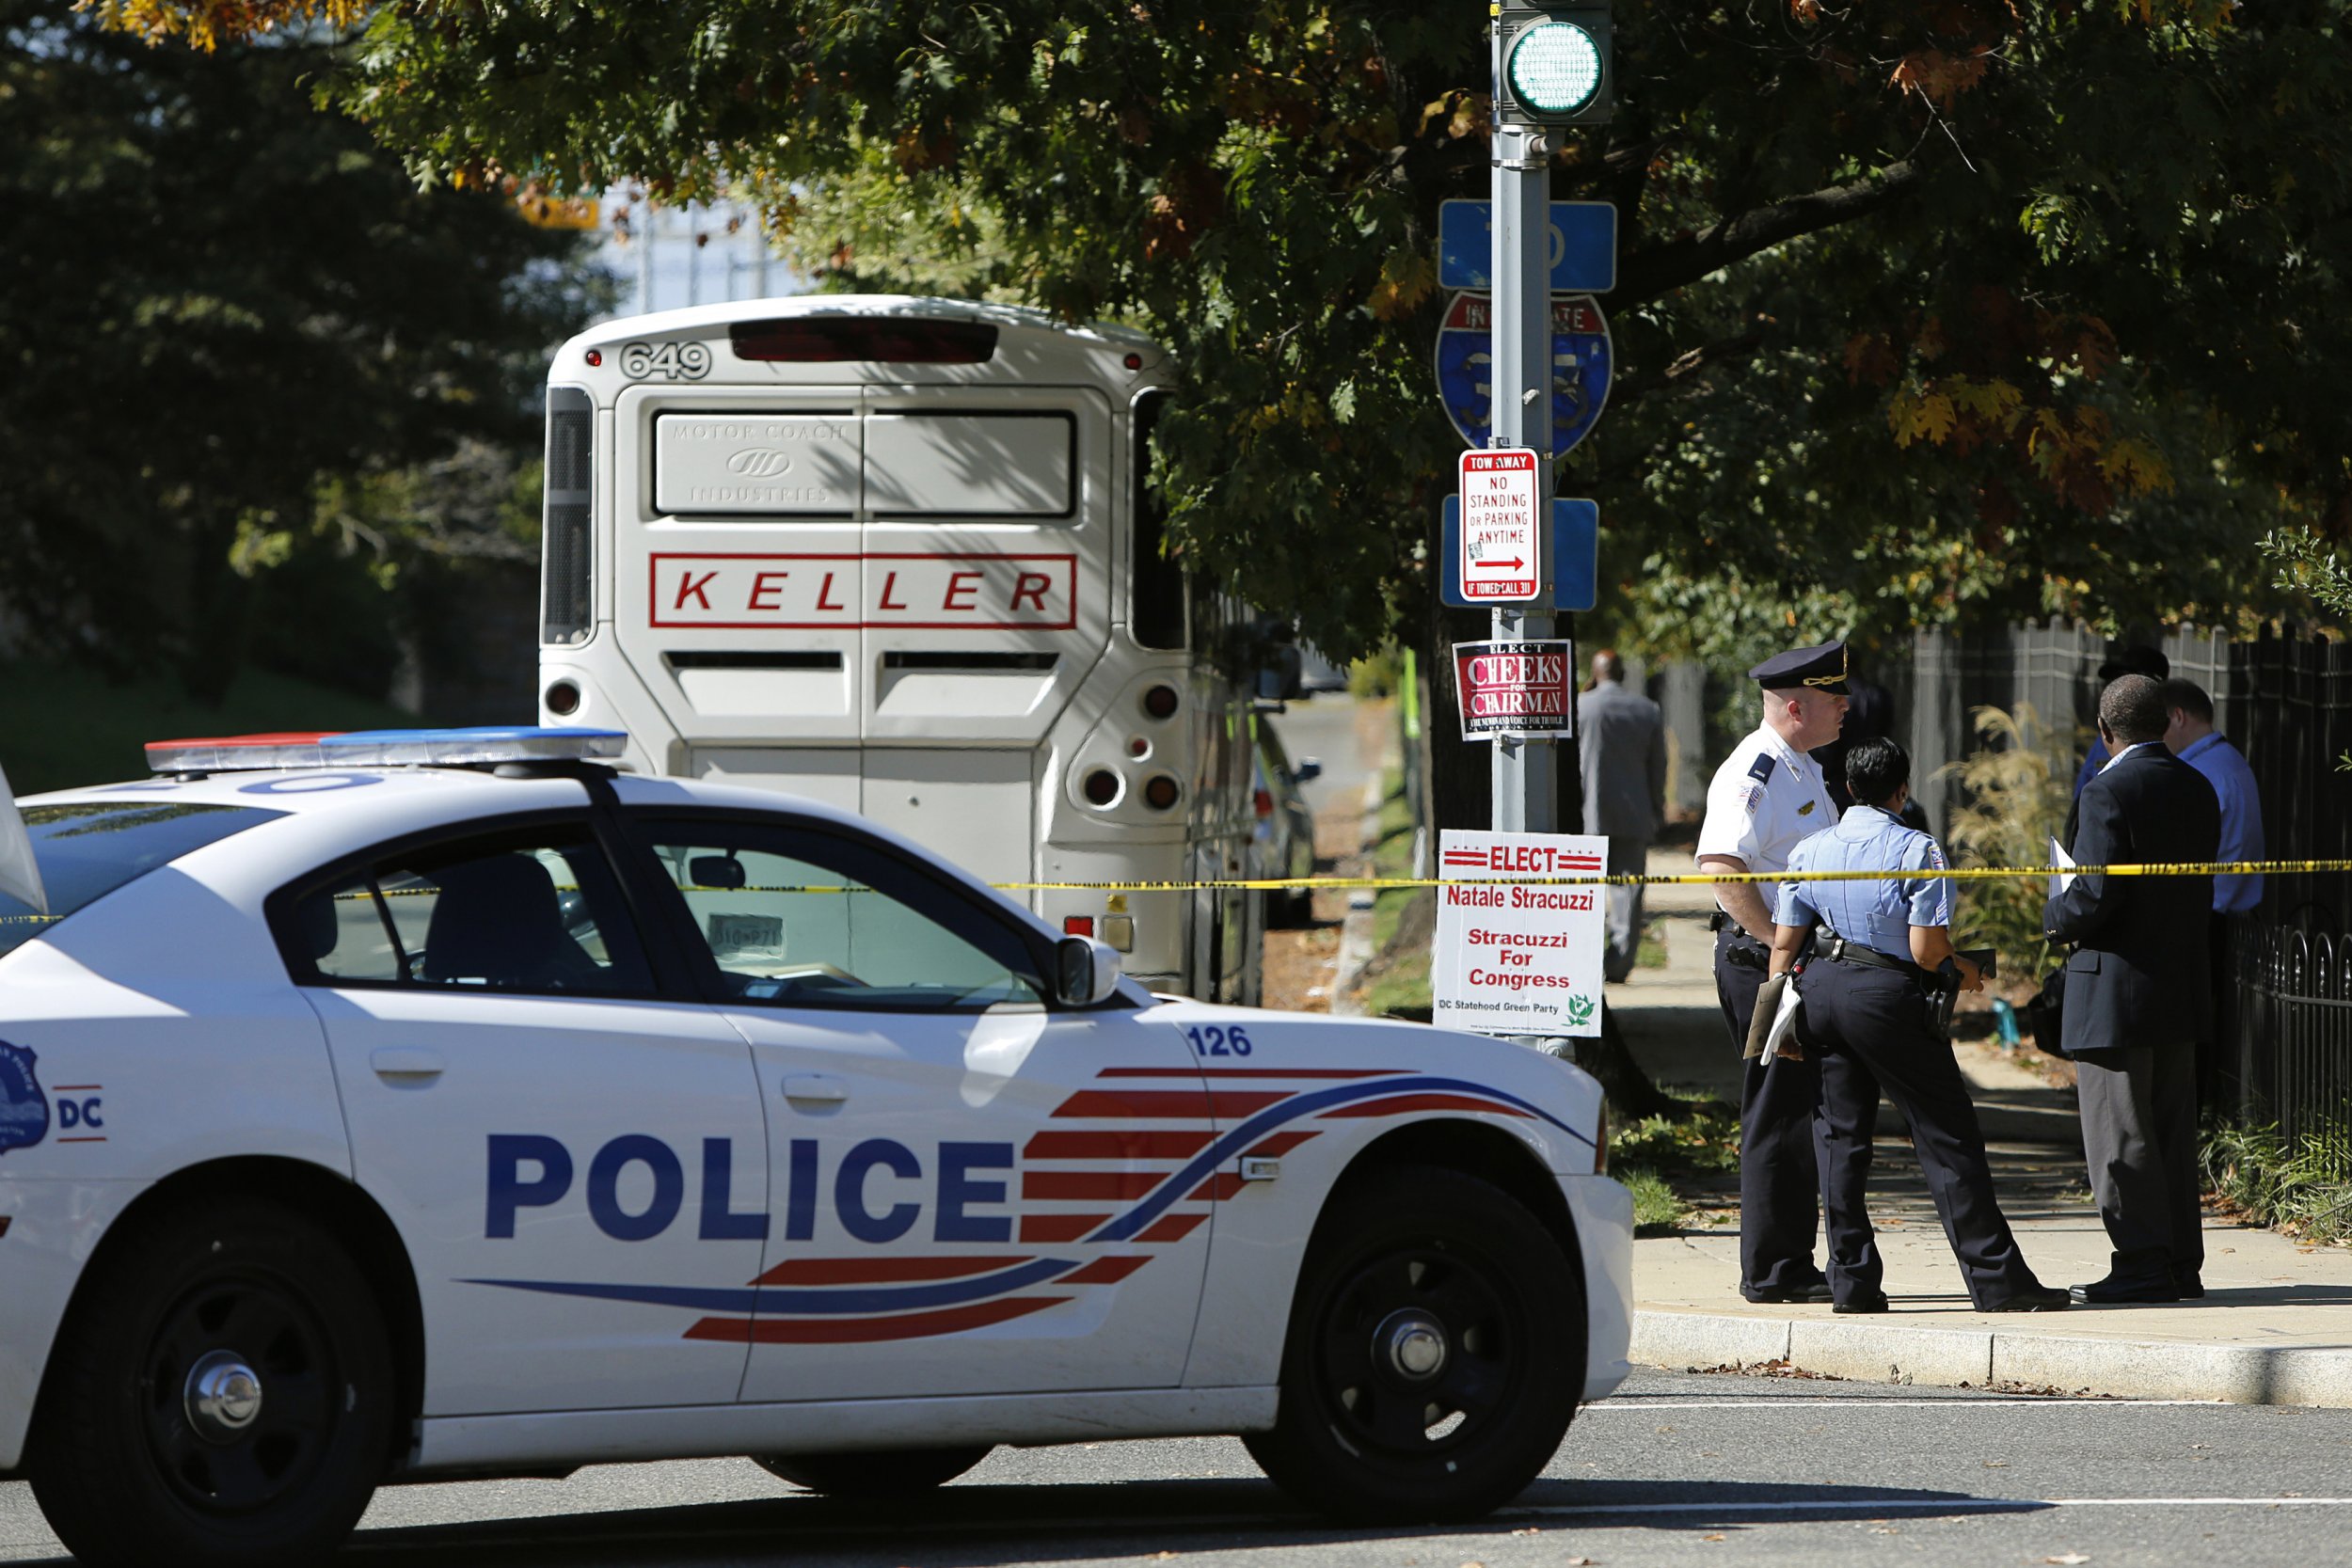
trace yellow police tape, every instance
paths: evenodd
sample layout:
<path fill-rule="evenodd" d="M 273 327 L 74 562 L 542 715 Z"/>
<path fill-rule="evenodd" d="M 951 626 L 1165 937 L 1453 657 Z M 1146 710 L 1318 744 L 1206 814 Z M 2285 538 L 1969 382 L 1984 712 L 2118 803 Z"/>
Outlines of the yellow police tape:
<path fill-rule="evenodd" d="M 2286 875 L 2352 871 L 2352 858 L 2212 863 L 2158 863 L 2066 866 L 1856 869 L 1828 871 L 1653 874 L 1643 873 L 1548 876 L 1496 875 L 1443 878 L 1375 878 L 1239 879 L 1165 881 L 1004 881 L 990 884 L 1002 891 L 1180 892 L 1204 890 L 1377 890 L 1458 886 L 1636 886 L 1846 881 L 1891 879 L 1971 880 L 2074 875 L 2132 877 L 2232 875 Z"/>
<path fill-rule="evenodd" d="M 1185 880 L 1055 881 L 1003 881 L 989 884 L 1002 892 L 1091 891 L 1125 893 L 1176 893 L 1195 891 L 1359 890 L 1376 891 L 1459 886 L 1636 886 L 1845 881 L 1888 879 L 1971 880 L 2046 877 L 2058 874 L 2129 877 L 2237 875 L 2279 876 L 2352 871 L 2352 858 L 2233 862 L 2124 863 L 2072 866 L 1901 868 L 1772 873 L 1590 874 L 1554 877 L 1498 876 L 1442 878 L 1313 877 L 1305 879 L 1237 879 Z M 852 884 L 684 889 L 694 892 L 846 894 L 870 892 L 870 888 Z M 0 924 L 49 924 L 62 917 L 55 915 L 0 915 Z M 389 895 L 428 894 L 436 889 L 384 890 Z"/>

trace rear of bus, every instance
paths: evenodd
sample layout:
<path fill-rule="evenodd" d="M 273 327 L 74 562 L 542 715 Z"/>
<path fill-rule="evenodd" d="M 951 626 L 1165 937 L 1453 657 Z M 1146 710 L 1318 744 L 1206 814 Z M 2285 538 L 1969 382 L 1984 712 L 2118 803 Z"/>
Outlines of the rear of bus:
<path fill-rule="evenodd" d="M 1248 720 L 1222 681 L 1187 657 L 1184 582 L 1160 552 L 1155 511 L 1143 494 L 1162 352 L 1135 335 L 1065 328 L 1032 311 L 893 296 L 829 296 L 707 307 L 604 324 L 564 346 L 549 380 L 540 704 L 543 722 L 615 724 L 632 737 L 626 764 L 641 771 L 773 787 L 860 812 L 995 882 L 1193 881 L 1248 874 Z M 1073 890 L 1025 895 L 1047 918 L 1125 947 L 1128 972 L 1159 988 L 1237 997 L 1255 968 L 1247 903 L 1235 896 Z"/>

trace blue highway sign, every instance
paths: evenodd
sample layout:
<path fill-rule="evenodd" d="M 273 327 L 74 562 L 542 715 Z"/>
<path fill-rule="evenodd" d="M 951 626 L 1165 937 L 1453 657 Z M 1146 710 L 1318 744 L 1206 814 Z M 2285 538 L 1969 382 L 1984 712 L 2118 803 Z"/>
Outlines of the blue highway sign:
<path fill-rule="evenodd" d="M 1590 295 L 1553 296 L 1553 376 L 1551 456 L 1563 455 L 1589 433 L 1606 403 L 1613 371 L 1613 356 L 1606 320 Z M 1437 338 L 1436 365 L 1440 398 L 1452 421 L 1469 447 L 1486 448 L 1491 432 L 1492 372 L 1490 301 L 1486 293 L 1458 293 L 1449 305 Z"/>
<path fill-rule="evenodd" d="M 1553 542 L 1553 577 L 1552 608 L 1564 611 L 1590 610 L 1597 605 L 1598 510 L 1596 500 L 1555 497 L 1552 508 Z M 1460 578 L 1459 496 L 1445 497 L 1439 556 L 1443 568 L 1440 601 L 1454 608 L 1494 608 L 1491 600 L 1471 601 L 1463 595 Z"/>
<path fill-rule="evenodd" d="M 1616 210 L 1611 202 L 1550 202 L 1550 291 L 1557 293 L 1604 293 L 1615 286 Z M 1454 198 L 1440 203 L 1439 288 L 1485 291 L 1491 289 L 1491 201 Z"/>

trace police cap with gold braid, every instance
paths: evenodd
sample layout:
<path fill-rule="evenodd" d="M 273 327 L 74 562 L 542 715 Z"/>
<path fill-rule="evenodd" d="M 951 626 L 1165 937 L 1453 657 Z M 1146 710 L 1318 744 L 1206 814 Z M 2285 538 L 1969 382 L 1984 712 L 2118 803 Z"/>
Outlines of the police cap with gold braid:
<path fill-rule="evenodd" d="M 1791 650 L 1772 657 L 1750 670 L 1748 674 L 1766 689 L 1811 689 L 1834 695 L 1848 695 L 1849 651 L 1841 641 L 1832 641 L 1821 645 Z"/>

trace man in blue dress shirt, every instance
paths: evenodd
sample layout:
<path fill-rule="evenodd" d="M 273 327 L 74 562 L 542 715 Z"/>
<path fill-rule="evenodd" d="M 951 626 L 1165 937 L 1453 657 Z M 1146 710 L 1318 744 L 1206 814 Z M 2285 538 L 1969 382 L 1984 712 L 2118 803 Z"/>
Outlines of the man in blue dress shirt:
<path fill-rule="evenodd" d="M 2161 695 L 2169 715 L 2164 745 L 2177 757 L 2198 770 L 2214 788 L 2220 807 L 2220 861 L 2261 861 L 2266 854 L 2265 828 L 2256 778 L 2242 752 L 2214 727 L 2215 709 L 2210 696 L 2193 682 L 2174 678 L 2164 683 Z M 2253 912 L 2262 903 L 2265 880 L 2260 875 L 2228 874 L 2213 878 L 2212 917 L 2209 927 L 2209 958 L 2216 1000 L 2223 995 L 2228 983 L 2226 951 L 2228 925 L 2231 915 Z M 2222 1101 L 2224 1045 L 2216 1036 L 2199 1042 L 2197 1069 L 2201 1102 L 2215 1105 Z"/>
<path fill-rule="evenodd" d="M 1875 737 L 1853 745 L 1845 759 L 1852 804 L 1834 828 L 1802 841 L 1789 861 L 1788 871 L 1884 870 L 1895 874 L 1853 880 L 1784 883 L 1779 890 L 1772 973 L 1797 967 L 1807 935 L 1820 926 L 1813 958 L 1797 976 L 1799 1042 L 1819 1060 L 1822 1094 L 1815 1123 L 1829 1242 L 1828 1275 L 1837 1313 L 1884 1312 L 1883 1266 L 1867 1208 L 1867 1187 L 1881 1087 L 1902 1113 L 1949 1243 L 1979 1311 L 2037 1311 L 2065 1307 L 2068 1292 L 2042 1286 L 2024 1261 L 1995 1198 L 1982 1135 L 1948 1041 L 1931 1022 L 1931 991 L 1938 976 L 1980 990 L 1981 974 L 1949 942 L 1954 883 L 1936 875 L 1947 863 L 1934 840 L 1899 821 L 1909 792 L 1910 759 L 1894 740 Z"/>

